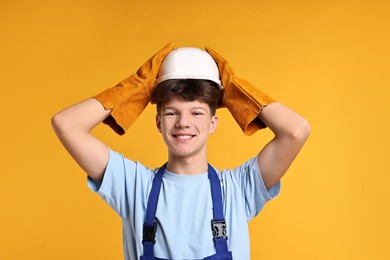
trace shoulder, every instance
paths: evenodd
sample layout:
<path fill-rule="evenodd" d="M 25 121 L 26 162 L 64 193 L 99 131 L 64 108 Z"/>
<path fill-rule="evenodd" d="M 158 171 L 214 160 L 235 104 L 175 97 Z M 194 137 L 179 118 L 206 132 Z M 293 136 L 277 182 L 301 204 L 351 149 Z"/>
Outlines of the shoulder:
<path fill-rule="evenodd" d="M 128 158 L 123 154 L 113 150 L 111 148 L 107 148 L 109 149 L 109 158 L 107 166 L 106 171 L 112 168 L 118 170 L 122 170 L 129 173 L 131 172 L 138 173 L 143 173 L 150 174 L 154 175 L 157 169 L 152 169 L 139 161 L 135 160 L 132 160 Z"/>
<path fill-rule="evenodd" d="M 260 171 L 257 158 L 253 157 L 236 167 L 229 169 L 226 168 L 220 171 L 216 170 L 220 178 L 232 177 L 237 176 L 245 175 L 251 173 L 256 173 L 260 174 Z"/>

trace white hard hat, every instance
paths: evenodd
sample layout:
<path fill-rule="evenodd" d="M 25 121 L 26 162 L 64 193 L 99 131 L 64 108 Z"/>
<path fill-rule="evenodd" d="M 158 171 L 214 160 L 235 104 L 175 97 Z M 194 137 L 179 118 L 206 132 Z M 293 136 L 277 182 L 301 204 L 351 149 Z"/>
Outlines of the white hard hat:
<path fill-rule="evenodd" d="M 218 84 L 222 89 L 221 82 L 219 76 L 219 71 L 216 63 L 212 57 L 205 51 L 198 48 L 188 47 L 176 48 L 178 49 L 173 50 L 166 56 L 161 65 L 156 84 L 171 79 L 205 79 L 210 80 Z"/>

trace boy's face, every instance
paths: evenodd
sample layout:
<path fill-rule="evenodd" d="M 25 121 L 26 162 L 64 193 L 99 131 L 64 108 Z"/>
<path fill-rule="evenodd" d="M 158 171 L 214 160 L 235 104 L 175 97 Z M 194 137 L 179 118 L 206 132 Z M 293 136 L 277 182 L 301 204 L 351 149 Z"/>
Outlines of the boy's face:
<path fill-rule="evenodd" d="M 206 147 L 208 135 L 216 130 L 218 119 L 217 117 L 211 115 L 209 106 L 205 103 L 198 101 L 185 101 L 179 98 L 174 98 L 161 106 L 160 114 L 156 116 L 156 121 L 157 127 L 168 147 L 169 153 L 170 156 L 181 157 L 188 157 L 206 154 Z"/>

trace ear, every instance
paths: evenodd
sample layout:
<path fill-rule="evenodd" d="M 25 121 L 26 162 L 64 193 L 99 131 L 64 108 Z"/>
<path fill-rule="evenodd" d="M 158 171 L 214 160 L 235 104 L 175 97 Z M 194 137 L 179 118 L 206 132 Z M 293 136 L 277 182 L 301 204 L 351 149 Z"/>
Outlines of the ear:
<path fill-rule="evenodd" d="M 157 113 L 156 118 L 156 125 L 159 132 L 161 133 L 161 120 L 159 115 Z"/>
<path fill-rule="evenodd" d="M 216 129 L 218 124 L 218 117 L 214 115 L 214 116 L 211 117 L 210 123 L 209 134 L 213 133 L 213 131 L 214 133 Z"/>

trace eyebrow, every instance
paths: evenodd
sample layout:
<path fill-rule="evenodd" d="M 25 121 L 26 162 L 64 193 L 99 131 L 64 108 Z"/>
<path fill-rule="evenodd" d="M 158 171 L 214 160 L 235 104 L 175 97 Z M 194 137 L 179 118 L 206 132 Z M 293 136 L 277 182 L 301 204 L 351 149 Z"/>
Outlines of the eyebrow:
<path fill-rule="evenodd" d="M 173 110 L 177 110 L 177 107 L 173 106 L 166 106 L 168 107 L 163 107 L 162 110 L 172 109 Z M 199 109 L 207 111 L 206 110 L 206 108 L 198 106 L 193 107 L 190 109 L 195 110 Z"/>
<path fill-rule="evenodd" d="M 193 110 L 201 109 L 202 110 L 207 110 L 203 107 L 193 107 Z"/>

